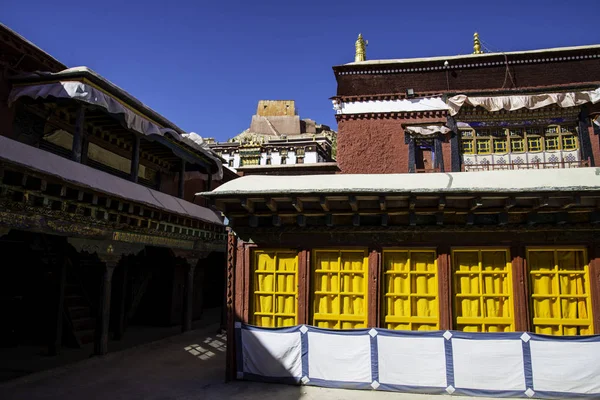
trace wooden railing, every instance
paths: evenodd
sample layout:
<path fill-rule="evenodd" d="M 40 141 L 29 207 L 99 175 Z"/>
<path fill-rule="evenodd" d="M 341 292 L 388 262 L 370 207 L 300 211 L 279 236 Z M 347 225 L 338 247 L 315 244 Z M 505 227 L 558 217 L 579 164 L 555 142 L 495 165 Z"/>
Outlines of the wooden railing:
<path fill-rule="evenodd" d="M 496 164 L 491 163 L 469 164 L 462 164 L 462 172 L 484 171 L 495 170 L 508 170 L 531 169 L 553 169 L 574 168 L 589 167 L 591 164 L 590 159 L 575 161 L 566 161 L 562 158 L 561 161 L 555 162 L 516 163 Z"/>

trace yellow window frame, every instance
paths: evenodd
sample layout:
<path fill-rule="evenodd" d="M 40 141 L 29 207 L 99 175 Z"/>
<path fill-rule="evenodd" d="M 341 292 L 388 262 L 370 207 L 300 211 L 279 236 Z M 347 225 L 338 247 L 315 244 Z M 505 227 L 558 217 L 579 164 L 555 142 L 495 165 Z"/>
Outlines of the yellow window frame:
<path fill-rule="evenodd" d="M 559 150 L 560 148 L 560 140 L 559 136 L 546 136 L 544 142 L 546 152 L 547 151 L 552 151 Z"/>
<path fill-rule="evenodd" d="M 542 142 L 541 137 L 530 137 L 528 136 L 526 140 L 527 140 L 527 151 L 530 152 L 541 152 L 542 150 Z"/>
<path fill-rule="evenodd" d="M 493 140 L 494 152 L 495 153 L 507 153 L 507 139 L 505 138 L 496 138 Z"/>
<path fill-rule="evenodd" d="M 562 138 L 562 149 L 565 150 L 577 150 L 578 148 L 578 144 L 577 137 L 574 135 L 569 134 L 567 135 L 563 135 Z"/>
<path fill-rule="evenodd" d="M 366 250 L 344 249 L 321 249 L 313 250 L 312 263 L 312 303 L 311 318 L 313 326 L 332 329 L 351 329 L 366 328 L 368 324 L 368 254 Z M 357 265 L 352 264 L 350 269 L 346 269 L 346 263 L 343 259 L 345 254 L 358 255 L 361 261 L 361 269 L 353 269 Z M 324 261 L 320 257 L 325 254 L 329 254 L 328 268 L 318 268 L 324 265 L 318 265 L 319 260 Z M 332 269 L 331 266 L 333 258 L 335 261 Z M 357 310 L 362 312 L 349 312 Z"/>
<path fill-rule="evenodd" d="M 527 249 L 527 262 L 530 281 L 531 298 L 530 299 L 532 324 L 536 333 L 555 335 L 565 335 L 565 329 L 569 335 L 576 331 L 583 331 L 582 335 L 590 335 L 594 334 L 589 267 L 587 251 L 584 247 L 557 247 L 553 248 L 531 247 Z M 581 254 L 582 264 L 582 270 L 559 269 L 559 252 L 577 252 Z M 530 255 L 534 252 L 545 252 L 553 254 L 553 264 L 551 269 L 536 267 Z M 582 276 L 584 282 L 577 282 L 577 290 L 584 290 L 584 294 L 561 293 L 561 284 L 565 283 L 564 279 L 571 279 L 576 275 Z M 564 308 L 573 300 L 577 301 L 576 308 L 577 313 L 585 312 L 587 318 L 564 318 Z M 536 279 L 550 278 L 550 285 L 542 281 L 536 289 Z M 559 317 L 536 315 L 557 313 Z M 539 293 L 546 290 L 550 288 L 550 293 Z M 556 304 L 551 304 L 554 299 Z M 553 331 L 553 327 L 559 332 Z"/>
<path fill-rule="evenodd" d="M 487 138 L 476 138 L 475 140 L 476 150 L 477 154 L 490 154 L 491 152 L 491 139 Z"/>
<path fill-rule="evenodd" d="M 454 311 L 455 329 L 469 331 L 494 332 L 511 332 L 515 330 L 515 317 L 512 278 L 512 267 L 509 248 L 458 248 L 452 250 L 452 278 L 454 290 L 454 297 L 453 301 Z M 484 270 L 483 261 L 484 252 L 504 252 L 504 268 L 500 270 Z M 462 270 L 457 258 L 460 253 L 477 253 L 477 265 L 475 269 Z M 504 299 L 499 308 L 508 311 L 508 316 L 488 316 L 490 309 L 496 307 L 493 303 L 494 299 Z M 501 293 L 496 291 L 497 282 L 492 281 L 500 275 L 505 275 L 501 283 L 507 285 Z M 463 293 L 462 287 L 469 288 L 474 278 L 477 284 L 473 293 Z M 483 293 L 490 280 L 494 288 L 491 293 Z M 462 315 L 467 313 L 476 315 Z M 473 329 L 476 325 L 477 329 Z"/>
<path fill-rule="evenodd" d="M 523 153 L 525 152 L 524 139 L 521 137 L 511 137 L 510 139 L 511 153 Z"/>
<path fill-rule="evenodd" d="M 383 320 L 387 329 L 414 330 L 439 330 L 439 303 L 437 255 L 435 249 L 422 248 L 424 249 L 393 249 L 383 251 L 383 265 L 384 275 L 382 304 Z M 417 270 L 415 265 L 418 261 L 416 254 L 430 254 L 433 269 Z M 394 256 L 406 255 L 405 261 L 398 269 L 398 264 L 393 264 Z"/>
<path fill-rule="evenodd" d="M 462 139 L 462 142 L 463 154 L 474 154 L 473 151 L 473 139 Z"/>
<path fill-rule="evenodd" d="M 251 318 L 254 325 L 266 327 L 280 327 L 297 325 L 298 317 L 298 252 L 290 249 L 262 249 L 253 251 L 252 258 L 252 289 Z M 265 256 L 272 257 L 271 265 L 264 264 L 265 260 Z M 282 265 L 281 260 L 287 260 L 287 263 Z M 292 271 L 288 268 L 293 265 Z"/>

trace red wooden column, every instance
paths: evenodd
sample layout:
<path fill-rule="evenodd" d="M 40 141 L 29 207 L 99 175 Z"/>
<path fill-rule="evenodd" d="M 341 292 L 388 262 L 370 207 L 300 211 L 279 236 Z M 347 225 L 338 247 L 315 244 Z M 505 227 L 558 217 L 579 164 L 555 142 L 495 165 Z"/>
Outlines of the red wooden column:
<path fill-rule="evenodd" d="M 439 308 L 440 330 L 449 330 L 453 329 L 452 295 L 451 291 L 452 285 L 451 260 L 451 251 L 449 246 L 440 246 L 437 250 L 438 289 Z"/>
<path fill-rule="evenodd" d="M 529 282 L 526 263 L 526 254 L 524 246 L 518 243 L 511 246 L 510 250 L 512 269 L 513 301 L 514 307 L 515 331 L 531 331 L 530 317 L 529 312 Z"/>
<path fill-rule="evenodd" d="M 310 324 L 310 317 L 309 313 L 310 307 L 310 250 L 300 250 L 298 254 L 298 285 L 297 306 L 298 324 Z"/>
<path fill-rule="evenodd" d="M 590 282 L 591 296 L 592 310 L 594 334 L 600 334 L 600 243 L 593 243 L 590 253 L 590 261 L 589 266 Z"/>
<path fill-rule="evenodd" d="M 369 249 L 368 260 L 368 304 L 367 308 L 368 316 L 368 327 L 380 327 L 380 289 L 381 285 L 379 280 L 381 275 L 381 249 L 375 248 Z"/>
<path fill-rule="evenodd" d="M 234 324 L 236 319 L 235 312 L 235 278 L 236 266 L 237 238 L 233 232 L 228 232 L 227 249 L 226 272 L 226 294 L 225 298 L 226 316 L 227 345 L 226 372 L 225 380 L 230 381 L 236 378 L 235 347 Z"/>

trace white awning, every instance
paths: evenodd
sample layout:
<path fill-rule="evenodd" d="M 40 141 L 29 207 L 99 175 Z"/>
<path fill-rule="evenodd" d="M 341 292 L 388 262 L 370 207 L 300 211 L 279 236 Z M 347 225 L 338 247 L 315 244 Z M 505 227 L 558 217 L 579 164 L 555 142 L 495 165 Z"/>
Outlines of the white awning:
<path fill-rule="evenodd" d="M 102 108 L 110 114 L 120 116 L 124 121 L 127 128 L 140 134 L 148 136 L 156 135 L 164 137 L 166 133 L 172 138 L 188 146 L 214 161 L 218 167 L 217 172 L 213 174 L 213 179 L 218 180 L 222 179 L 223 174 L 222 167 L 222 161 L 209 149 L 200 136 L 194 133 L 181 134 L 173 129 L 162 127 L 148 118 L 128 107 L 116 98 L 94 86 L 78 80 L 62 80 L 51 82 L 41 82 L 33 84 L 14 85 L 8 99 L 9 105 L 22 97 L 28 97 L 34 99 L 59 98 L 69 98 Z"/>
<path fill-rule="evenodd" d="M 419 135 L 427 136 L 436 134 L 440 133 L 441 134 L 445 134 L 451 131 L 447 126 L 439 125 L 423 125 L 407 126 L 403 129 L 407 132 Z"/>
<path fill-rule="evenodd" d="M 512 111 L 524 108 L 531 109 L 536 109 L 551 105 L 557 105 L 564 108 L 577 106 L 587 103 L 596 103 L 600 101 L 600 87 L 594 90 L 557 93 L 547 93 L 528 95 L 496 96 L 488 96 L 482 97 L 463 95 L 459 95 L 449 98 L 447 102 L 450 115 L 456 115 L 464 104 L 468 104 L 474 106 L 480 106 L 491 112 L 502 110 Z"/>

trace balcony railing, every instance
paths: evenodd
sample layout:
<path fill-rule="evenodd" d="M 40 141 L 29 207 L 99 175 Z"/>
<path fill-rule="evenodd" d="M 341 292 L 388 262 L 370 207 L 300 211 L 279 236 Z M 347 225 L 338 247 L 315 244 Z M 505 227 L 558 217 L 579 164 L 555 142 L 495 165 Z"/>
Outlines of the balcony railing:
<path fill-rule="evenodd" d="M 591 164 L 590 159 L 574 161 L 566 161 L 562 159 L 558 162 L 545 162 L 523 163 L 506 163 L 502 164 L 494 163 L 464 164 L 462 166 L 462 171 L 465 172 L 483 171 L 498 170 L 511 170 L 534 169 L 553 169 L 574 168 L 589 167 Z"/>

